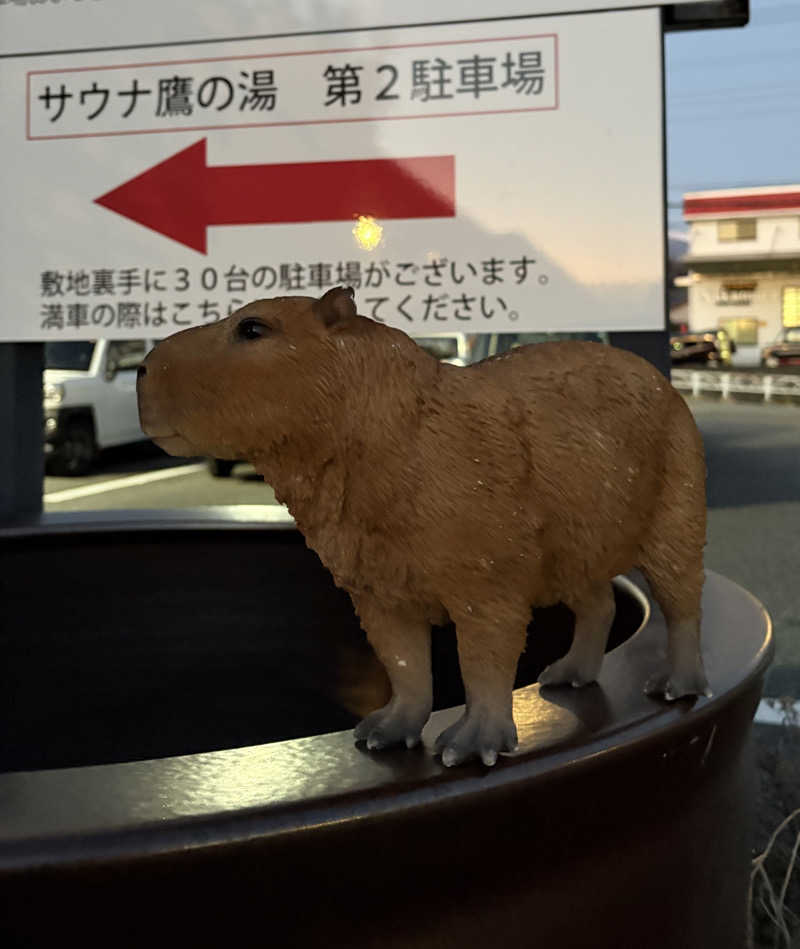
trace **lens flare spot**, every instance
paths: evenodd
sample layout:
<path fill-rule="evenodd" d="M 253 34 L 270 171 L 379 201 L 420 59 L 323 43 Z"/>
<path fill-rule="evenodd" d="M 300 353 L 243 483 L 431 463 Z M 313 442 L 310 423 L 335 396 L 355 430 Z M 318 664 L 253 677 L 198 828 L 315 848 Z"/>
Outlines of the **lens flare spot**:
<path fill-rule="evenodd" d="M 352 230 L 356 242 L 363 250 L 372 250 L 376 248 L 381 241 L 383 233 L 383 227 L 373 217 L 362 215 L 358 218 Z"/>

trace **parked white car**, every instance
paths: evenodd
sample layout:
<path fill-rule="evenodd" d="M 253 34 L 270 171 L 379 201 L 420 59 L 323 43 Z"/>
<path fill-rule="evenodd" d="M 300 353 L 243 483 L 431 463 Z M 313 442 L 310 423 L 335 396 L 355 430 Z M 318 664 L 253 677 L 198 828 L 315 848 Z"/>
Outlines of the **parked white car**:
<path fill-rule="evenodd" d="M 146 439 L 139 426 L 136 390 L 137 369 L 154 342 L 149 340 L 126 341 L 101 339 L 94 341 L 55 341 L 45 343 L 45 366 L 43 384 L 45 463 L 49 473 L 65 475 L 82 475 L 89 472 L 99 450 Z"/>

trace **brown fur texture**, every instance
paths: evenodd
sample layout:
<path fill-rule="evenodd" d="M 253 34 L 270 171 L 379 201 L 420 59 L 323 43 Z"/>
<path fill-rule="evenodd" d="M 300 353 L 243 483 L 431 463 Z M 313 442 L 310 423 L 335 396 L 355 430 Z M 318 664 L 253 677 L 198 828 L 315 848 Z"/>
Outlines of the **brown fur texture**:
<path fill-rule="evenodd" d="M 558 342 L 525 347 L 465 368 L 440 363 L 401 332 L 357 315 L 350 291 L 336 287 L 319 300 L 299 296 L 255 301 L 219 323 L 183 331 L 161 342 L 148 357 L 138 381 L 142 430 L 171 453 L 248 459 L 266 479 L 339 585 L 348 591 L 372 646 L 389 673 L 393 691 L 389 704 L 366 718 L 355 732 L 371 748 L 416 743 L 431 711 L 430 628 L 450 618 L 455 624 L 467 705 L 464 717 L 441 736 L 437 747 L 447 765 L 478 755 L 487 765 L 517 743 L 511 708 L 513 680 L 533 607 L 564 601 L 577 615 L 571 652 L 542 673 L 542 683 L 584 685 L 598 675 L 614 611 L 610 578 L 639 566 L 667 619 L 670 639 L 667 674 L 647 687 L 670 698 L 708 691 L 698 645 L 705 534 L 705 465 L 700 435 L 682 398 L 647 361 L 595 342 Z"/>

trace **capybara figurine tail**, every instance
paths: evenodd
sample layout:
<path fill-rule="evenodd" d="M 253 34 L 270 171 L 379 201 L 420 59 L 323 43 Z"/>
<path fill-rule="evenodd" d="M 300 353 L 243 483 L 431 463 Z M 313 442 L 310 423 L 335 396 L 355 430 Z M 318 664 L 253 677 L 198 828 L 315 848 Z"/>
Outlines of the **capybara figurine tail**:
<path fill-rule="evenodd" d="M 466 698 L 465 714 L 435 744 L 447 766 L 478 756 L 488 766 L 517 743 L 511 692 L 533 607 L 563 602 L 576 613 L 575 636 L 568 654 L 542 672 L 544 685 L 584 685 L 598 677 L 614 613 L 611 577 L 640 566 L 665 617 L 669 633 L 667 668 L 645 688 L 669 699 L 708 692 L 699 645 L 705 533 L 705 469 L 701 438 L 682 398 L 648 362 L 618 349 L 582 341 L 528 346 L 465 368 L 440 363 L 400 331 L 357 315 L 351 290 L 338 287 L 319 298 L 287 297 L 254 301 L 219 323 L 180 332 L 156 346 L 140 371 L 139 404 L 142 429 L 169 453 L 249 460 L 273 488 L 338 584 L 349 593 L 362 625 L 392 684 L 392 699 L 361 722 L 354 734 L 371 749 L 418 742 L 432 707 L 430 626 L 454 621 Z"/>

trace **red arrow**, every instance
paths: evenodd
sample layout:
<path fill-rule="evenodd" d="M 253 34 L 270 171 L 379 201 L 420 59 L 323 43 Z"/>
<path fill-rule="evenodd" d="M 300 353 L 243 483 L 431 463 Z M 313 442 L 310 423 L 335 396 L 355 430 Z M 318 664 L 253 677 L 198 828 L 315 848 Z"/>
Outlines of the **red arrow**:
<path fill-rule="evenodd" d="M 455 216 L 455 156 L 443 156 L 207 167 L 204 138 L 98 198 L 95 202 L 193 249 L 206 253 L 206 227 L 211 226 L 336 221 L 349 221 L 362 214 L 380 219 L 447 217 Z"/>

